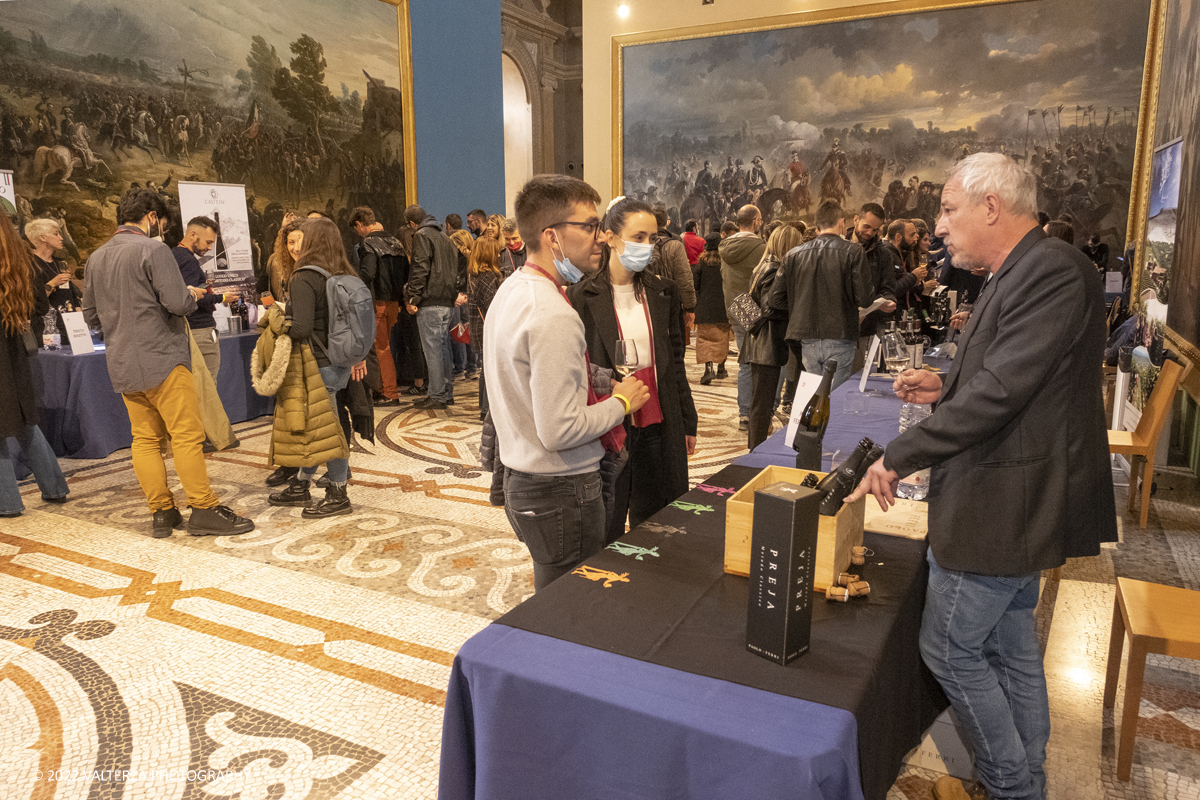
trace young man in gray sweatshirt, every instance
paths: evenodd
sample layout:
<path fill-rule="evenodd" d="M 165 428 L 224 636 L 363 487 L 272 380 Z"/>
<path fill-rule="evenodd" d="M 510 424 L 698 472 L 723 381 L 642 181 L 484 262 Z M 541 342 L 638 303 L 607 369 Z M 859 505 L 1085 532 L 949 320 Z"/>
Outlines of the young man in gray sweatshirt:
<path fill-rule="evenodd" d="M 533 563 L 536 591 L 565 574 L 604 547 L 606 522 L 599 465 L 606 449 L 600 438 L 622 423 L 624 415 L 641 407 L 650 396 L 646 385 L 631 376 L 615 386 L 591 388 L 582 321 L 568 303 L 562 287 L 599 269 L 600 246 L 595 236 L 601 219 L 596 207 L 600 197 L 587 183 L 561 175 L 540 175 L 527 182 L 515 200 L 517 225 L 528 250 L 525 265 L 504 281 L 493 301 L 485 323 L 484 356 L 490 407 L 503 464 L 506 514 L 519 539 L 528 546 Z"/>

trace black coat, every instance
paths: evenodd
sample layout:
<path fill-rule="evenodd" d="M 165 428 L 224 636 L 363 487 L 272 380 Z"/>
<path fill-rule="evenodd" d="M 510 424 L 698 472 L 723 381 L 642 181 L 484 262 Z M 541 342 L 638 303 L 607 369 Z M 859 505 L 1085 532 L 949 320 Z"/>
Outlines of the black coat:
<path fill-rule="evenodd" d="M 688 472 L 685 436 L 696 436 L 698 417 L 686 375 L 682 334 L 682 309 L 674 282 L 643 272 L 646 277 L 646 293 L 654 341 L 654 354 L 660 406 L 662 410 L 665 473 L 662 477 L 666 494 L 677 496 L 688 491 Z M 600 275 L 570 287 L 567 296 L 584 323 L 586 344 L 591 363 L 611 371 L 614 367 L 613 349 L 619 337 L 611 284 Z"/>
<path fill-rule="evenodd" d="M 728 324 L 721 272 L 721 262 L 719 254 L 716 250 L 706 250 L 700 255 L 697 265 L 693 270 L 694 284 L 697 296 L 697 303 L 695 311 L 695 324 Z"/>
<path fill-rule="evenodd" d="M 739 363 L 779 367 L 787 366 L 789 349 L 784 337 L 788 322 L 786 313 L 768 306 L 766 302 L 778 273 L 781 262 L 773 259 L 764 261 L 755 269 L 750 294 L 763 310 L 763 315 L 758 325 L 747 336 L 739 356 Z"/>
<path fill-rule="evenodd" d="M 0 438 L 15 436 L 26 427 L 39 424 L 31 368 L 31 357 L 26 354 L 26 349 L 22 334 L 9 334 L 0 314 L 0 387 Z M 49 312 L 49 303 L 41 284 L 35 281 L 33 319 L 40 318 Z"/>
<path fill-rule="evenodd" d="M 1066 558 L 1097 555 L 1100 541 L 1116 541 L 1116 516 L 1102 390 L 1102 362 L 1105 339 L 1104 290 L 1094 266 L 1080 251 L 1034 227 L 1016 246 L 982 292 L 958 343 L 958 354 L 947 375 L 934 413 L 893 440 L 886 449 L 885 466 L 903 476 L 931 466 L 928 541 L 936 560 L 945 569 L 994 576 L 1018 576 L 1061 566 Z"/>

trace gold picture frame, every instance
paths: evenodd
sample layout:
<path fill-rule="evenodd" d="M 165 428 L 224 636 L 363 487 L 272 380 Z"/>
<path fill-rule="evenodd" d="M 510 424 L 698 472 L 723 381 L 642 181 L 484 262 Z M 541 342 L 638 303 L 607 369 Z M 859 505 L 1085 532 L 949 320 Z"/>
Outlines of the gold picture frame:
<path fill-rule="evenodd" d="M 803 11 L 739 21 L 617 35 L 613 37 L 611 53 L 612 87 L 612 196 L 622 195 L 624 187 L 624 47 L 684 40 L 889 17 L 912 13 L 1030 2 L 1034 0 L 892 0 L 849 7 Z M 1150 150 L 1147 144 L 1153 135 L 1153 124 L 1147 129 L 1147 122 L 1152 116 L 1152 104 L 1156 106 L 1162 51 L 1161 31 L 1165 18 L 1167 0 L 1150 0 L 1146 57 L 1143 70 L 1142 91 L 1138 108 L 1138 123 L 1126 234 L 1126 242 L 1144 227 L 1149 179 Z"/>
<path fill-rule="evenodd" d="M 378 0 L 396 8 L 398 26 L 399 84 L 404 110 L 404 128 L 402 132 L 404 151 L 405 191 L 406 204 L 416 203 L 418 196 L 418 182 L 414 117 L 414 94 L 411 23 L 409 0 Z"/>

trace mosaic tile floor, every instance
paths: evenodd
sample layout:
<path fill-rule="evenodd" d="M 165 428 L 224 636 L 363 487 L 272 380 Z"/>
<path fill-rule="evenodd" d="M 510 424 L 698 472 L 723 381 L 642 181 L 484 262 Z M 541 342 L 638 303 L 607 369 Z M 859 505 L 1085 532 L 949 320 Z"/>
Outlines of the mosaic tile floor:
<path fill-rule="evenodd" d="M 479 470 L 477 383 L 458 382 L 456 406 L 437 413 L 402 407 L 376 410 L 376 444 L 358 442 L 351 457 L 353 515 L 321 521 L 303 520 L 298 511 L 267 506 L 266 418 L 237 426 L 241 448 L 208 456 L 209 473 L 222 501 L 256 520 L 257 530 L 241 537 L 148 537 L 148 517 L 125 450 L 100 461 L 63 461 L 73 497 L 64 507 L 44 504 L 32 484 L 23 485 L 27 514 L 0 524 L 0 798 L 58 798 L 435 798 L 442 708 L 452 658 L 461 643 L 532 592 L 531 562 L 500 511 L 487 505 L 490 475 Z M 1131 783 L 1116 782 L 1113 718 L 1100 704 L 1116 573 L 1200 590 L 1199 498 L 1162 480 L 1146 533 L 1125 522 L 1125 541 L 1096 558 L 1070 563 L 1059 580 L 1046 582 L 1040 614 L 1055 725 L 1048 767 L 1053 798 L 1200 797 L 1200 663 L 1151 657 Z M 744 452 L 745 435 L 737 430 L 734 377 L 700 387 L 701 367 L 688 366 L 701 421 L 691 480 L 698 483 Z M 938 773 L 906 767 L 888 800 L 927 799 Z"/>

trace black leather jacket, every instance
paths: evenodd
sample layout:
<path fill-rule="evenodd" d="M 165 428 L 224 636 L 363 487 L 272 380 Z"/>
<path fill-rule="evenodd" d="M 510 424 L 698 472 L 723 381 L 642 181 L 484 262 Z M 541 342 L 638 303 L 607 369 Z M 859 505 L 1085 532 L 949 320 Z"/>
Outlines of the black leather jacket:
<path fill-rule="evenodd" d="M 857 341 L 859 328 L 858 308 L 870 304 L 874 298 L 872 278 L 862 247 L 833 234 L 823 234 L 786 254 L 765 306 L 786 312 L 788 317 L 785 339 L 790 342 L 808 339 L 820 339 Z"/>

